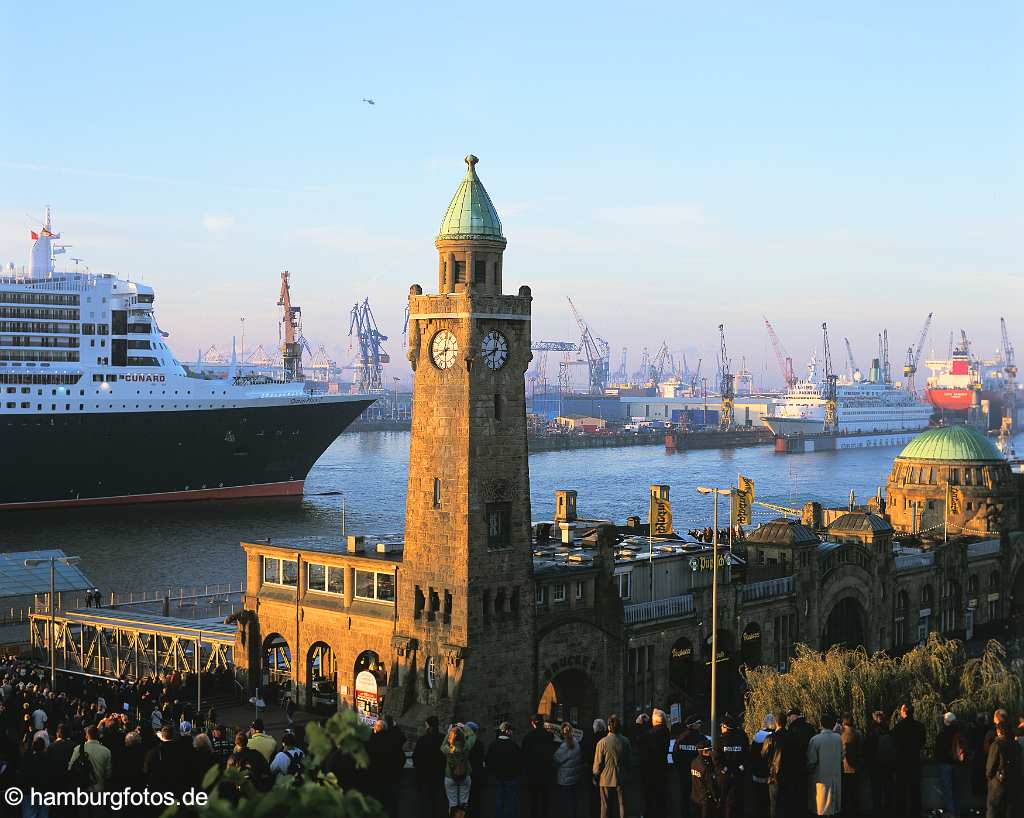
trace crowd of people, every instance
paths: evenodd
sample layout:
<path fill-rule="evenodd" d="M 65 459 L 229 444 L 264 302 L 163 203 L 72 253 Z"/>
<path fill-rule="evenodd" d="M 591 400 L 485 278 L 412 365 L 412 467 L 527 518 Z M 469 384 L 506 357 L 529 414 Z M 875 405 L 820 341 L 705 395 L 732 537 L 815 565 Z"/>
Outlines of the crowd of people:
<path fill-rule="evenodd" d="M 688 818 L 799 818 L 810 815 L 920 817 L 923 764 L 934 763 L 945 816 L 964 816 L 972 803 L 982 803 L 989 818 L 1024 815 L 1022 771 L 1024 723 L 1001 710 L 963 726 L 953 713 L 945 713 L 936 741 L 927 747 L 927 731 L 907 702 L 892 719 L 878 710 L 864 732 L 849 715 L 825 715 L 813 726 L 798 709 L 765 717 L 762 728 L 749 739 L 736 719 L 726 715 L 709 735 L 696 715 L 674 724 L 657 708 L 626 725 L 615 715 L 595 720 L 585 734 L 571 723 L 552 724 L 537 714 L 521 739 L 508 721 L 499 725 L 493 740 L 471 720 L 441 728 L 435 716 L 428 717 L 414 743 L 388 715 L 376 721 L 366 743 L 368 768 L 358 769 L 352 756 L 335 752 L 323 764 L 344 789 L 356 788 L 379 800 L 389 818 L 399 818 L 401 783 L 410 745 L 418 818 L 525 818 L 666 818 L 678 815 Z M 167 792 L 178 796 L 202 786 L 210 768 L 236 768 L 259 790 L 267 791 L 303 768 L 304 727 L 292 721 L 278 741 L 257 717 L 246 729 L 228 728 L 212 708 L 196 712 L 196 679 L 176 673 L 129 682 L 80 677 L 62 678 L 59 692 L 50 689 L 47 670 L 14 660 L 0 664 L 0 788 L 42 792 L 125 790 Z M 23 818 L 49 818 L 51 811 L 26 798 L 19 809 Z M 218 679 L 203 677 L 203 690 L 216 688 Z M 61 807 L 54 817 L 83 813 Z"/>
<path fill-rule="evenodd" d="M 629 815 L 657 818 L 680 815 L 684 818 L 800 818 L 811 815 L 883 816 L 890 818 L 921 817 L 923 765 L 934 762 L 943 803 L 939 813 L 948 818 L 978 814 L 999 818 L 1024 815 L 1024 786 L 1021 759 L 1024 748 L 1024 717 L 1015 725 L 1003 709 L 962 729 L 954 713 L 945 713 L 937 740 L 927 747 L 927 728 L 915 718 L 913 704 L 905 703 L 891 721 L 881 710 L 873 713 L 867 731 L 858 730 L 851 716 L 826 714 L 813 726 L 797 708 L 765 717 L 762 728 L 750 739 L 730 715 L 722 719 L 711 738 L 697 716 L 672 726 L 663 710 L 640 715 L 627 729 L 615 715 L 595 721 L 586 737 L 568 723 L 553 725 L 534 715 L 529 732 L 518 742 L 511 724 L 503 723 L 487 747 L 479 726 L 472 722 L 453 724 L 443 733 L 434 717 L 428 719 L 413 751 L 418 817 L 493 815 L 497 818 L 625 818 Z M 397 736 L 370 740 L 370 792 L 387 804 L 389 818 L 399 818 L 394 783 L 401 766 Z M 626 812 L 627 787 L 640 796 Z M 383 724 L 377 737 L 399 729 Z M 968 811 L 973 802 L 985 805 L 981 812 Z M 485 789 L 493 803 L 482 803 Z"/>

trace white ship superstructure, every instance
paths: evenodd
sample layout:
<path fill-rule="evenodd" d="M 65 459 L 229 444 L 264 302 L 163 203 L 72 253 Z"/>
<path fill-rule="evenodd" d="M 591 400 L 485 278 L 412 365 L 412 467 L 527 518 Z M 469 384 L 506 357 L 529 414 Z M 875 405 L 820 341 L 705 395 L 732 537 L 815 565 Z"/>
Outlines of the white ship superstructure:
<path fill-rule="evenodd" d="M 910 393 L 883 381 L 878 365 L 873 365 L 868 379 L 856 379 L 837 385 L 838 421 L 837 433 L 844 434 L 888 433 L 919 430 L 927 427 L 932 411 L 931 406 L 918 400 Z M 808 377 L 794 384 L 782 398 L 774 400 L 772 414 L 764 418 L 764 423 L 777 435 L 814 434 L 824 432 L 825 410 L 824 384 L 816 378 L 816 363 L 813 357 L 808 365 Z"/>

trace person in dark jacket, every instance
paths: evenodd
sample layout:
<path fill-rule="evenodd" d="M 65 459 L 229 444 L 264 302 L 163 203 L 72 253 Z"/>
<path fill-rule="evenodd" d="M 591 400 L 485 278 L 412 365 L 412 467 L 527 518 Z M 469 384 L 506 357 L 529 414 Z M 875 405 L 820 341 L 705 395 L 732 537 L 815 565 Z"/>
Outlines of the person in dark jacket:
<path fill-rule="evenodd" d="M 817 732 L 807 723 L 800 709 L 794 708 L 787 713 L 787 725 L 781 743 L 780 786 L 781 814 L 789 818 L 801 818 L 808 814 L 808 781 L 807 754 L 809 742 Z"/>
<path fill-rule="evenodd" d="M 24 803 L 30 803 L 31 790 L 42 793 L 50 791 L 52 784 L 50 776 L 50 766 L 46 754 L 47 749 L 45 740 L 40 736 L 33 739 L 30 751 L 22 758 L 19 770 L 19 779 L 24 796 Z"/>
<path fill-rule="evenodd" d="M 893 727 L 892 736 L 895 750 L 897 790 L 902 796 L 902 814 L 918 817 L 921 813 L 921 783 L 922 763 L 921 756 L 926 740 L 926 732 L 924 726 L 914 718 L 914 706 L 909 702 L 902 705 L 900 709 L 900 721 Z"/>
<path fill-rule="evenodd" d="M 171 792 L 180 796 L 191 784 L 189 779 L 191 768 L 189 761 L 192 745 L 192 737 L 186 736 L 175 739 L 173 729 L 169 726 L 164 726 L 159 733 L 160 743 L 147 754 L 144 764 L 144 769 L 149 789 L 157 791 Z"/>
<path fill-rule="evenodd" d="M 772 758 L 772 752 L 765 754 L 765 743 L 769 741 L 770 747 L 774 747 L 774 737 L 777 724 L 775 715 L 770 713 L 763 718 L 762 729 L 757 732 L 752 739 L 750 747 L 749 760 L 750 774 L 754 804 L 754 813 L 758 816 L 767 816 L 771 814 L 769 803 L 769 762 Z"/>
<path fill-rule="evenodd" d="M 766 815 L 770 818 L 781 818 L 782 814 L 780 810 L 780 773 L 782 757 L 782 745 L 784 734 L 781 717 L 775 719 L 775 728 L 763 740 L 760 751 L 768 781 L 767 788 L 768 799 Z"/>
<path fill-rule="evenodd" d="M 716 818 L 720 798 L 716 774 L 712 758 L 711 746 L 706 737 L 702 737 L 697 741 L 698 755 L 691 763 L 691 782 L 690 797 L 693 815 L 697 818 Z"/>
<path fill-rule="evenodd" d="M 650 727 L 639 738 L 640 775 L 644 801 L 644 818 L 665 818 L 668 806 L 668 758 L 670 738 L 665 711 L 654 709 L 651 718 Z"/>
<path fill-rule="evenodd" d="M 62 722 L 56 729 L 56 739 L 47 750 L 47 755 L 50 761 L 51 769 L 51 783 L 55 791 L 62 791 L 68 787 L 68 766 L 76 745 L 69 738 L 67 734 L 67 728 Z"/>
<path fill-rule="evenodd" d="M 843 815 L 858 816 L 862 813 L 861 796 L 861 783 L 863 771 L 863 754 L 864 740 L 862 734 L 855 728 L 851 714 L 847 713 L 841 716 L 842 776 L 841 802 Z"/>
<path fill-rule="evenodd" d="M 713 745 L 712 758 L 715 768 L 721 796 L 721 815 L 725 818 L 741 818 L 744 814 L 744 796 L 748 764 L 749 744 L 748 737 L 738 726 L 734 718 L 726 715 L 720 726 L 720 735 Z"/>
<path fill-rule="evenodd" d="M 146 752 L 142 744 L 140 732 L 132 731 L 125 736 L 123 749 L 113 770 L 114 776 L 114 789 L 121 789 L 129 788 L 140 791 L 145 788 L 146 780 L 144 769 Z"/>
<path fill-rule="evenodd" d="M 1001 722 L 996 725 L 994 738 L 989 748 L 986 765 L 987 792 L 986 796 L 987 818 L 1010 818 L 1019 814 L 1022 769 L 1021 764 L 1021 748 L 1013 739 L 1013 730 L 1009 723 Z"/>
<path fill-rule="evenodd" d="M 673 765 L 677 772 L 680 789 L 680 802 L 682 818 L 689 818 L 691 810 L 692 769 L 692 763 L 699 754 L 699 742 L 706 739 L 701 730 L 702 724 L 700 719 L 695 716 L 691 716 L 686 719 L 685 727 L 679 735 L 673 748 Z"/>
<path fill-rule="evenodd" d="M 959 721 L 951 711 L 943 715 L 943 726 L 935 739 L 934 758 L 939 776 L 939 780 L 944 810 L 954 816 L 958 814 L 957 805 L 957 783 L 959 772 L 965 765 L 967 754 L 966 746 L 960 734 Z"/>
<path fill-rule="evenodd" d="M 474 722 L 467 722 L 467 727 L 475 733 L 476 739 L 469 751 L 470 766 L 473 771 L 473 781 L 469 796 L 469 814 L 475 816 L 481 814 L 480 805 L 483 793 L 487 783 L 488 772 L 485 765 L 486 745 L 483 739 L 484 729 Z"/>
<path fill-rule="evenodd" d="M 382 804 L 387 815 L 391 818 L 398 818 L 398 795 L 399 789 L 396 785 L 405 762 L 403 746 L 405 738 L 397 728 L 389 728 L 385 720 L 378 720 L 367 744 L 367 752 L 369 759 L 368 789 L 370 794 Z"/>
<path fill-rule="evenodd" d="M 417 739 L 412 756 L 417 792 L 418 815 L 422 818 L 435 818 L 442 789 L 445 760 L 440 750 L 443 738 L 439 731 L 438 718 L 431 714 L 424 723 L 424 734 Z"/>
<path fill-rule="evenodd" d="M 531 729 L 522 741 L 523 763 L 528 797 L 530 818 L 547 818 L 548 814 L 550 789 L 553 770 L 552 759 L 557 745 L 552 734 L 545 729 L 543 716 L 536 714 L 531 719 Z"/>
<path fill-rule="evenodd" d="M 518 818 L 519 810 L 519 789 L 523 766 L 523 761 L 520 749 L 513 738 L 513 729 L 511 723 L 503 722 L 499 725 L 499 734 L 488 750 L 485 759 L 485 765 L 495 784 L 495 818 Z"/>

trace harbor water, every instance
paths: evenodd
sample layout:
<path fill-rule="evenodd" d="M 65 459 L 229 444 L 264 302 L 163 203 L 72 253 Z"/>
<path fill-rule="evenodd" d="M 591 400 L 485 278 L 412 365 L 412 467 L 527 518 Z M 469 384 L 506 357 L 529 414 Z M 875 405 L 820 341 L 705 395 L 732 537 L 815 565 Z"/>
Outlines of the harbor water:
<path fill-rule="evenodd" d="M 305 498 L 261 499 L 0 513 L 0 552 L 53 548 L 82 557 L 81 568 L 103 591 L 143 591 L 242 581 L 244 566 L 240 540 L 268 538 L 285 545 L 290 538 L 316 536 L 336 539 L 340 549 L 343 505 L 347 533 L 374 536 L 402 533 L 409 445 L 409 432 L 345 432 L 331 445 L 308 475 Z M 852 489 L 861 502 L 883 487 L 897 448 L 875 448 L 806 454 L 776 454 L 771 446 L 669 453 L 660 445 L 534 453 L 530 458 L 533 519 L 551 518 L 555 489 L 576 489 L 580 516 L 624 522 L 628 515 L 646 516 L 648 486 L 654 482 L 671 486 L 675 527 L 680 530 L 711 525 L 711 500 L 695 492 L 697 485 L 733 486 L 741 473 L 755 480 L 757 499 L 794 507 L 810 499 L 834 505 L 846 504 Z M 756 509 L 755 522 L 777 517 L 774 512 Z M 727 521 L 727 508 L 722 500 L 720 521 Z M 1017 451 L 1024 449 L 1024 436 L 1016 437 Z"/>

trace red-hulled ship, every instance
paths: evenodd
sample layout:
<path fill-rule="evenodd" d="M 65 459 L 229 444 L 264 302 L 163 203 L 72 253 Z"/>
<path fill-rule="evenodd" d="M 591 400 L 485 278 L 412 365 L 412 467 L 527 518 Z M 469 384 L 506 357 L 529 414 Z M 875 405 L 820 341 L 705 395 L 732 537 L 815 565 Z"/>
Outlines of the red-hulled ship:
<path fill-rule="evenodd" d="M 966 412 L 974 406 L 981 408 L 984 401 L 988 402 L 989 416 L 998 418 L 1005 396 L 1006 384 L 998 367 L 986 366 L 971 355 L 969 342 L 965 333 L 961 330 L 961 342 L 954 347 L 951 359 L 926 361 L 926 365 L 935 373 L 929 378 L 925 393 L 927 398 L 936 408 L 945 412 Z"/>

